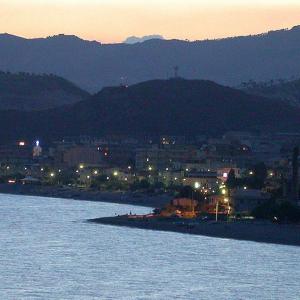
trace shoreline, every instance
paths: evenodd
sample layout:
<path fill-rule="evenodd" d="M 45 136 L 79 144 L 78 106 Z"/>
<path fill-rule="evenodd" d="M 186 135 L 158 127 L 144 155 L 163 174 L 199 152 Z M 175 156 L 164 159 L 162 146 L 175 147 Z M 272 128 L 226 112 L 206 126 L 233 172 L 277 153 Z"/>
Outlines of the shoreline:
<path fill-rule="evenodd" d="M 74 200 L 98 202 L 114 203 L 119 204 L 131 205 L 147 207 L 152 208 L 161 208 L 170 201 L 172 197 L 167 195 L 155 195 L 151 196 L 144 193 L 120 192 L 105 192 L 75 188 L 51 186 L 33 185 L 11 184 L 0 184 L 0 193 L 5 194 L 43 197 L 60 198 Z"/>
<path fill-rule="evenodd" d="M 225 222 L 203 221 L 197 222 L 190 220 L 174 220 L 160 219 L 138 218 L 134 219 L 127 215 L 123 216 L 98 218 L 87 220 L 88 222 L 106 225 L 118 226 L 142 229 L 148 230 L 174 232 L 179 233 L 205 236 L 217 238 L 230 239 L 263 243 L 276 244 L 294 246 L 300 246 L 300 225 L 284 224 L 275 224 L 265 221 L 245 221 Z"/>

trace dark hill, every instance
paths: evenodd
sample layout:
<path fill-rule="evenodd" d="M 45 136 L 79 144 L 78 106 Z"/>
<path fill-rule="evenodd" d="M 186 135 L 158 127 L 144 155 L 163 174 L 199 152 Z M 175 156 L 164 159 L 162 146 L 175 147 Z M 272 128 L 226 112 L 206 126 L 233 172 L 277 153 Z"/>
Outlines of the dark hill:
<path fill-rule="evenodd" d="M 297 131 L 300 127 L 300 111 L 276 101 L 271 102 L 267 99 L 246 94 L 238 90 L 222 86 L 209 81 L 204 81 L 176 79 L 150 81 L 127 87 L 105 88 L 100 92 L 89 99 L 70 106 L 48 111 L 20 114 L 18 112 L 0 113 L 0 138 L 4 140 L 23 137 L 30 138 L 52 139 L 65 136 L 85 134 L 95 136 L 100 136 L 104 134 L 121 134 L 135 136 L 170 134 L 177 135 L 221 134 L 229 130 L 293 131 Z"/>
<path fill-rule="evenodd" d="M 0 110 L 6 110 L 10 109 L 30 111 L 31 110 L 42 110 L 56 107 L 68 104 L 73 104 L 88 98 L 89 94 L 63 78 L 52 75 L 36 75 L 25 73 L 14 74 L 10 73 L 0 72 Z"/>
<path fill-rule="evenodd" d="M 216 40 L 198 41 L 192 42 L 176 40 L 151 40 L 132 45 L 124 44 L 101 44 L 97 42 L 83 40 L 73 36 L 60 35 L 48 38 L 26 39 L 5 34 L 0 36 L 0 70 L 16 72 L 20 71 L 38 73 L 52 73 L 68 79 L 85 89 L 94 92 L 105 86 L 114 86 L 120 84 L 121 78 L 125 78 L 128 85 L 157 78 L 168 78 L 174 74 L 173 69 L 176 64 L 180 68 L 179 72 L 181 76 L 191 79 L 206 78 L 226 85 L 237 86 L 242 82 L 250 80 L 263 81 L 294 76 L 299 76 L 300 64 L 300 26 L 288 30 L 272 31 L 265 34 Z"/>
<path fill-rule="evenodd" d="M 251 81 L 243 84 L 241 89 L 248 93 L 261 96 L 267 97 L 271 99 L 276 99 L 280 100 L 285 103 L 289 104 L 293 106 L 300 107 L 300 79 L 296 80 L 288 81 L 279 81 L 259 82 Z"/>

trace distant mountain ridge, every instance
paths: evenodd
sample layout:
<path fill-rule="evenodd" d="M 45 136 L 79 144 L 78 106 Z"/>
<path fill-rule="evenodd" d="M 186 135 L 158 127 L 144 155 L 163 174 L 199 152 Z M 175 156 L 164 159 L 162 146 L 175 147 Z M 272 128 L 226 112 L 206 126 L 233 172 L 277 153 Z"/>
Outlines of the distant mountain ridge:
<path fill-rule="evenodd" d="M 128 44 L 142 43 L 143 42 L 154 39 L 164 39 L 164 37 L 160 35 L 145 35 L 147 36 L 140 37 L 132 36 L 127 38 L 123 43 Z"/>
<path fill-rule="evenodd" d="M 156 80 L 145 82 L 128 87 L 124 86 L 105 88 L 87 100 L 71 105 L 45 111 L 23 113 L 12 111 L 4 112 L 0 110 L 0 141 L 23 138 L 49 140 L 57 139 L 67 136 L 77 136 L 81 135 L 100 136 L 108 134 L 118 134 L 138 137 L 167 135 L 179 135 L 194 136 L 204 134 L 211 136 L 220 135 L 230 130 L 273 132 L 283 131 L 288 132 L 300 132 L 300 110 L 289 106 L 278 101 L 274 101 L 264 98 L 247 94 L 238 90 L 222 86 L 210 81 L 188 80 L 177 78 L 168 80 Z"/>
<path fill-rule="evenodd" d="M 127 44 L 103 44 L 93 41 L 85 41 L 74 36 L 60 35 L 46 38 L 26 39 L 5 34 L 0 36 L 0 70 L 13 72 L 50 73 L 61 76 L 73 82 L 86 90 L 95 92 L 106 86 L 115 86 L 120 84 L 121 78 L 125 78 L 128 85 L 157 78 L 164 79 L 172 77 L 174 66 L 179 66 L 179 75 L 188 79 L 198 79 L 205 78 L 225 85 L 236 86 L 243 82 L 251 80 L 260 81 L 282 78 L 299 77 L 300 63 L 300 27 L 296 26 L 289 30 L 277 30 L 265 34 L 232 38 L 191 42 L 178 40 L 161 40 L 157 39 L 131 45 Z"/>
<path fill-rule="evenodd" d="M 73 104 L 88 98 L 90 96 L 88 92 L 84 91 L 76 86 L 72 83 L 60 77 L 52 75 L 40 75 L 24 73 L 9 73 L 0 71 L 0 110 L 20 110 L 24 111 L 39 110 L 43 110 L 69 104 Z"/>

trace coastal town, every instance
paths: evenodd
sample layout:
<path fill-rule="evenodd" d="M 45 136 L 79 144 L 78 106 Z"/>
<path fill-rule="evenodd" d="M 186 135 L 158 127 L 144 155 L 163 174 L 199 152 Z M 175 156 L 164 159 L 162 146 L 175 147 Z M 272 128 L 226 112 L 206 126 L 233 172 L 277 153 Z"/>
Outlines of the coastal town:
<path fill-rule="evenodd" d="M 227 220 L 244 219 L 267 219 L 273 222 L 299 222 L 299 167 L 298 163 L 300 135 L 288 133 L 265 134 L 232 131 L 214 139 L 203 135 L 194 137 L 176 136 L 166 136 L 140 139 L 113 135 L 100 138 L 82 136 L 74 138 L 67 137 L 59 141 L 50 142 L 19 140 L 7 145 L 0 145 L 0 176 L 2 192 L 22 191 L 22 187 L 32 192 L 50 189 L 50 196 L 67 196 L 71 198 L 78 193 L 113 193 L 120 203 L 127 198 L 136 199 L 132 203 L 156 208 L 151 216 L 166 218 Z M 163 198 L 160 202 L 154 201 L 158 196 Z M 56 191 L 65 191 L 61 195 Z"/>

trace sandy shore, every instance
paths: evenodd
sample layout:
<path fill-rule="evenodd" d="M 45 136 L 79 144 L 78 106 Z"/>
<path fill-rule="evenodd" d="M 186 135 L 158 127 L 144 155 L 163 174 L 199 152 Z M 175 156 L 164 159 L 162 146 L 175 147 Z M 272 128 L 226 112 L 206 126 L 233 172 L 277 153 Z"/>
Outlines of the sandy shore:
<path fill-rule="evenodd" d="M 234 239 L 268 243 L 288 245 L 300 246 L 300 225 L 275 224 L 267 222 L 251 221 L 219 222 L 218 223 L 211 221 L 189 221 L 161 219 L 148 219 L 144 218 L 135 219 L 131 219 L 126 216 L 120 216 L 116 217 L 111 217 L 88 220 L 91 222 L 109 225 L 123 226 L 143 229 L 175 232 L 208 236 L 212 237 Z"/>
<path fill-rule="evenodd" d="M 62 187 L 47 186 L 37 185 L 7 184 L 0 184 L 0 193 L 6 194 L 25 195 L 38 196 L 69 199 L 91 201 L 107 202 L 112 203 L 126 204 L 149 207 L 153 208 L 155 207 L 159 208 L 162 207 L 171 200 L 172 197 L 167 195 L 158 195 L 152 196 L 145 194 L 141 193 L 123 192 L 101 192 L 97 191 L 80 189 L 76 188 Z"/>

